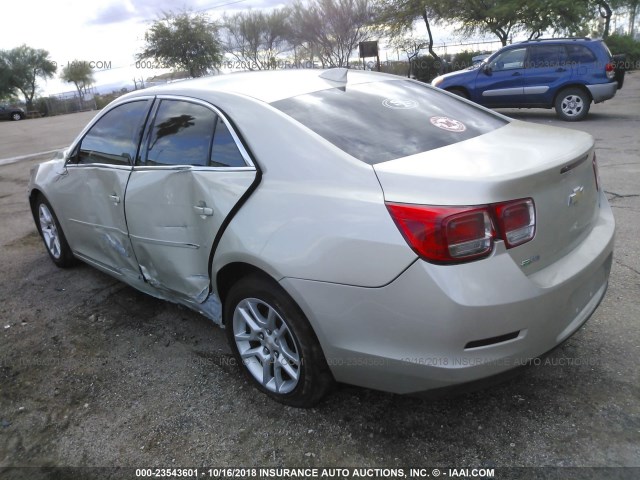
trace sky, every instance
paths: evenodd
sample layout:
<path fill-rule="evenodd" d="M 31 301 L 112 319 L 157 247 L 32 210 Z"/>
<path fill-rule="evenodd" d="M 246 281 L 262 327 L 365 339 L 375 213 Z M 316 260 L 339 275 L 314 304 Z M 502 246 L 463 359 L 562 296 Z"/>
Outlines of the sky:
<path fill-rule="evenodd" d="M 206 12 L 213 18 L 218 18 L 226 11 L 235 11 L 247 8 L 272 8 L 284 4 L 282 0 L 185 0 L 181 1 L 161 0 L 99 0 L 92 2 L 84 0 L 24 0 L 10 1 L 4 0 L 2 6 L 2 28 L 0 32 L 0 49 L 9 49 L 25 44 L 34 48 L 42 48 L 47 50 L 60 71 L 62 67 L 77 59 L 92 62 L 97 67 L 111 65 L 109 71 L 97 71 L 94 76 L 97 84 L 128 82 L 133 86 L 133 78 L 147 78 L 163 71 L 135 68 L 135 53 L 143 49 L 145 32 L 152 22 L 161 16 L 163 11 L 180 10 L 184 8 Z M 38 81 L 41 94 L 55 94 L 74 90 L 74 85 L 55 79 Z"/>
<path fill-rule="evenodd" d="M 9 49 L 25 44 L 34 48 L 43 48 L 50 52 L 50 57 L 58 66 L 58 70 L 76 59 L 94 63 L 96 85 L 133 86 L 134 80 L 145 79 L 163 71 L 136 68 L 135 54 L 143 49 L 145 32 L 152 22 L 161 16 L 163 11 L 189 9 L 208 13 L 212 19 L 220 18 L 224 12 L 232 12 L 244 9 L 267 9 L 285 5 L 292 0 L 185 0 L 181 1 L 161 0 L 98 0 L 94 2 L 83 0 L 4 0 L 2 7 L 2 28 L 0 32 L 0 49 Z M 47 95 L 73 91 L 73 85 L 55 78 L 47 81 L 39 80 L 39 94 Z M 436 41 L 453 41 L 444 31 L 435 27 Z M 420 35 L 420 23 L 416 34 Z"/>

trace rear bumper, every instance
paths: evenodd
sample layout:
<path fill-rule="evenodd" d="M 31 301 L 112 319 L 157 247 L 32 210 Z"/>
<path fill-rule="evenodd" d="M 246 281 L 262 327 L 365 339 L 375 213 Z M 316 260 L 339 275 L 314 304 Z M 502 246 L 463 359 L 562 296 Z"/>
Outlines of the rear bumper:
<path fill-rule="evenodd" d="M 593 99 L 594 103 L 599 103 L 605 101 L 614 97 L 618 88 L 618 84 L 615 80 L 611 82 L 602 84 L 586 85 L 587 88 L 590 92 Z"/>
<path fill-rule="evenodd" d="M 528 276 L 513 261 L 502 245 L 498 246 L 493 256 L 484 260 L 456 266 L 437 266 L 418 260 L 389 285 L 379 288 L 365 288 L 288 278 L 282 280 L 282 285 L 295 299 L 308 317 L 319 339 L 332 372 L 338 381 L 396 393 L 414 393 L 476 381 L 513 369 L 552 349 L 577 331 L 594 311 L 606 292 L 611 264 L 615 224 L 610 208 L 604 195 L 599 218 L 589 236 L 570 253 L 545 269 Z"/>

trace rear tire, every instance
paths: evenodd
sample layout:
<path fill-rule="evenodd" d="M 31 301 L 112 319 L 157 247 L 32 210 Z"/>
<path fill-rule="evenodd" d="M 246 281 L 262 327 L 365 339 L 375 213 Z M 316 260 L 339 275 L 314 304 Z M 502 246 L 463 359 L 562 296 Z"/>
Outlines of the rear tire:
<path fill-rule="evenodd" d="M 251 275 L 240 280 L 230 288 L 225 300 L 224 319 L 227 338 L 237 363 L 251 383 L 258 389 L 280 403 L 291 406 L 307 408 L 316 405 L 330 389 L 333 383 L 333 378 L 316 336 L 303 313 L 287 293 L 274 281 L 263 275 Z"/>
<path fill-rule="evenodd" d="M 47 251 L 52 261 L 60 268 L 67 268 L 75 264 L 76 260 L 66 240 L 66 238 L 51 206 L 44 196 L 38 195 L 35 205 L 35 212 L 37 227 L 45 245 Z"/>
<path fill-rule="evenodd" d="M 565 121 L 579 121 L 584 119 L 587 115 L 590 109 L 591 99 L 587 93 L 579 88 L 567 88 L 559 93 L 555 102 L 555 109 L 558 117 Z"/>

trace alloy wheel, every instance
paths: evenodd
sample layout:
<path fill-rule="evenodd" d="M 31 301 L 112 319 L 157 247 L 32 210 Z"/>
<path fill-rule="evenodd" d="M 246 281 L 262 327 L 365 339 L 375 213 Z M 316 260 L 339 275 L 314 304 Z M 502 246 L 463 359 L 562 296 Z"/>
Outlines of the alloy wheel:
<path fill-rule="evenodd" d="M 300 379 L 302 365 L 297 341 L 281 315 L 270 305 L 262 300 L 254 298 L 246 298 L 238 303 L 235 309 L 233 317 L 233 336 L 243 363 L 254 378 L 265 388 L 273 393 L 284 394 L 292 392 L 296 387 Z"/>

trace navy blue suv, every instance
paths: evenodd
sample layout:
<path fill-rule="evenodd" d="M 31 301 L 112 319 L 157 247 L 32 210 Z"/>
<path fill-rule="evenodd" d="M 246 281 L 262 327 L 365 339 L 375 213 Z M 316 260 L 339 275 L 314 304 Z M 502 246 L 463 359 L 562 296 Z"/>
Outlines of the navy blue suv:
<path fill-rule="evenodd" d="M 616 69 L 611 53 L 604 41 L 581 38 L 532 40 L 514 44 L 502 48 L 477 66 L 443 75 L 434 79 L 432 85 L 462 96 L 482 105 L 494 108 L 554 108 L 561 119 L 568 121 L 582 120 L 588 113 L 591 102 L 598 103 L 613 98 L 617 90 Z"/>

